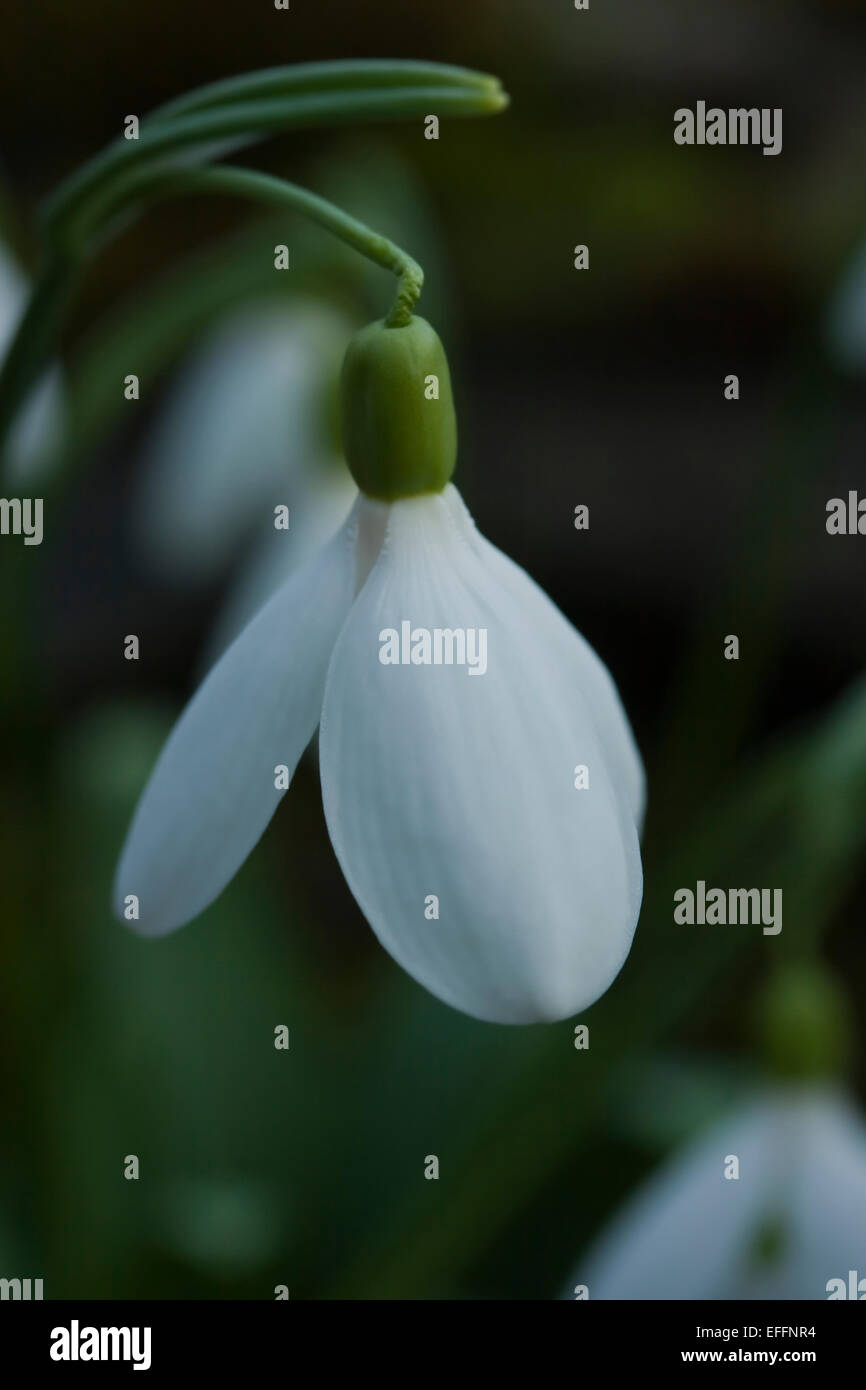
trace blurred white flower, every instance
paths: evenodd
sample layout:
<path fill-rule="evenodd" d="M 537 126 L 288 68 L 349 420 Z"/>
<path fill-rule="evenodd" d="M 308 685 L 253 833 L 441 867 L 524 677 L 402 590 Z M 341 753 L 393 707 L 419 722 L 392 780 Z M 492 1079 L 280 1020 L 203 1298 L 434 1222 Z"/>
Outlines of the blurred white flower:
<path fill-rule="evenodd" d="M 386 505 L 361 497 L 328 545 L 277 592 L 212 670 L 170 736 L 136 811 L 116 877 L 115 908 L 121 917 L 135 894 L 140 916 L 129 924 L 151 937 L 170 931 L 197 915 L 222 891 L 262 835 L 318 723 L 324 809 L 332 842 L 352 892 L 383 945 L 408 972 L 442 1000 L 478 1018 L 510 1024 L 564 1018 L 593 1002 L 610 985 L 628 954 L 640 906 L 642 882 L 637 826 L 643 811 L 643 768 L 614 685 L 599 658 L 530 578 L 478 533 L 455 487 Z M 472 679 L 465 664 L 382 664 L 382 632 L 409 621 L 416 630 L 486 631 L 488 670 Z M 588 768 L 589 789 L 575 790 L 575 764 Z"/>
<path fill-rule="evenodd" d="M 250 307 L 233 315 L 212 332 L 178 381 L 150 437 L 142 463 L 135 515 L 139 545 L 153 567 L 182 582 L 213 579 L 242 543 L 252 541 L 249 570 L 237 581 L 210 645 L 216 653 L 281 581 L 346 517 L 356 489 L 323 424 L 326 385 L 337 380 L 346 342 L 354 327 L 340 314 L 311 301 L 295 300 L 291 304 Z M 274 530 L 273 507 L 289 506 L 292 521 L 288 530 Z"/>
<path fill-rule="evenodd" d="M 826 320 L 826 336 L 829 352 L 835 363 L 845 370 L 857 372 L 866 371 L 866 242 L 857 250 L 845 269 L 831 297 Z"/>
<path fill-rule="evenodd" d="M 587 1285 L 590 1300 L 827 1300 L 830 1280 L 848 1280 L 851 1269 L 866 1277 L 866 1124 L 843 1094 L 826 1086 L 799 1086 L 767 1092 L 714 1127 L 711 1132 L 675 1156 L 629 1201 L 574 1271 L 566 1297 L 579 1285 Z M 739 1177 L 725 1177 L 736 1158 Z"/>
<path fill-rule="evenodd" d="M 59 440 L 62 405 L 61 377 L 57 367 L 50 367 L 40 378 L 23 404 L 11 429 L 4 449 L 4 476 L 13 483 L 37 480 L 45 475 L 41 466 Z M 0 363 L 8 350 L 27 303 L 28 287 L 26 279 L 6 249 L 0 243 Z"/>

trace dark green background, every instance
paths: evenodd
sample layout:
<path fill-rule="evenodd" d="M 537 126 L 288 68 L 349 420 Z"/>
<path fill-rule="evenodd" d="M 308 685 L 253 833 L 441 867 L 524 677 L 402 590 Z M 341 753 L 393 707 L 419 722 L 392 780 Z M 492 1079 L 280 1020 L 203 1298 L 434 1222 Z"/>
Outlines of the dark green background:
<path fill-rule="evenodd" d="M 859 686 L 866 612 L 863 539 L 826 536 L 825 501 L 863 483 L 866 390 L 836 372 L 823 346 L 827 297 L 866 228 L 866 11 L 861 4 L 597 1 L 582 15 L 564 0 L 445 3 L 237 3 L 3 3 L 0 19 L 0 144 L 7 230 L 23 258 L 36 262 L 33 212 L 56 181 L 117 134 L 124 116 L 230 72 L 316 58 L 395 56 L 454 62 L 497 73 L 513 99 L 495 120 L 444 122 L 436 144 L 416 124 L 283 137 L 246 159 L 328 193 L 418 254 L 429 274 L 420 309 L 440 330 L 451 358 L 461 439 L 457 479 L 485 533 L 533 573 L 598 650 L 617 678 L 648 765 L 647 894 L 633 953 L 609 994 L 588 1013 L 590 1052 L 574 1051 L 571 1024 L 511 1030 L 460 1017 L 413 984 L 379 948 L 347 891 L 327 841 L 313 760 L 306 760 L 263 843 L 216 906 L 176 936 L 150 944 L 129 936 L 109 915 L 110 880 L 128 817 L 159 744 L 194 680 L 196 656 L 232 570 L 205 591 L 158 584 L 129 541 L 136 460 L 175 366 L 212 310 L 159 346 L 135 416 L 113 394 L 145 314 L 174 266 L 240 298 L 258 281 L 277 223 L 246 208 L 190 198 L 147 213 L 95 262 L 68 317 L 61 350 L 78 395 L 67 487 L 50 504 L 41 549 L 2 539 L 2 779 L 0 802 L 0 1275 L 44 1278 L 46 1297 L 270 1297 L 281 1282 L 297 1297 L 553 1297 L 585 1244 L 644 1173 L 762 1073 L 751 1017 L 771 969 L 819 949 L 849 991 L 858 1030 L 849 1075 L 862 1094 L 866 689 Z M 673 928 L 672 892 L 697 880 L 784 888 L 784 930 Z M 697 101 L 784 108 L 784 153 L 674 146 L 673 111 Z M 386 312 L 391 286 L 379 271 L 359 279 L 351 254 L 291 222 L 298 285 L 368 319 Z M 124 633 L 141 634 L 142 661 L 122 660 Z M 721 659 L 725 633 L 741 635 L 740 663 Z M 572 270 L 574 244 L 590 245 L 590 272 Z M 722 400 L 726 373 L 740 374 L 741 401 Z M 590 505 L 590 532 L 572 529 L 575 504 Z M 440 1156 L 440 1182 L 422 1179 L 426 1154 Z M 277 1023 L 292 1030 L 288 1054 L 271 1045 Z M 123 1157 L 140 1158 L 140 1182 L 123 1181 Z"/>

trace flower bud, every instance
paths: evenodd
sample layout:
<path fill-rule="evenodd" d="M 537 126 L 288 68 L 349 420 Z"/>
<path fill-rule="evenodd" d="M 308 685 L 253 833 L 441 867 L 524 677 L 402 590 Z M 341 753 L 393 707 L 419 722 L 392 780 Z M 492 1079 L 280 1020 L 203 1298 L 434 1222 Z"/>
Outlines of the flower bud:
<path fill-rule="evenodd" d="M 344 359 L 341 381 L 343 443 L 348 466 L 360 490 L 371 498 L 389 502 L 422 494 L 441 492 L 449 482 L 456 463 L 457 433 L 447 358 L 438 335 L 425 319 L 414 316 L 406 326 L 390 327 L 381 319 L 362 328 L 351 339 Z"/>

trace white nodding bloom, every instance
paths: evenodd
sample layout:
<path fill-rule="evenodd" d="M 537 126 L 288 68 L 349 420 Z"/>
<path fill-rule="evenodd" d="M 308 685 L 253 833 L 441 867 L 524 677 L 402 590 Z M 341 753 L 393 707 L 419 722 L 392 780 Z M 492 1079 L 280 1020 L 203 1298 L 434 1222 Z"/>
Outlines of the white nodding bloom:
<path fill-rule="evenodd" d="M 772 1090 L 720 1122 L 706 1135 L 676 1155 L 625 1206 L 575 1270 L 565 1297 L 574 1297 L 573 1288 L 585 1284 L 590 1300 L 814 1300 L 848 1296 L 850 1270 L 866 1274 L 866 1124 L 843 1094 L 826 1086 Z"/>
<path fill-rule="evenodd" d="M 528 576 L 479 535 L 455 487 L 442 492 L 382 504 L 360 496 L 336 537 L 283 586 L 222 657 L 190 703 L 164 749 L 134 817 L 116 878 L 117 912 L 131 893 L 140 899 L 139 931 L 152 936 L 168 932 L 196 915 L 218 895 L 260 838 L 283 792 L 275 789 L 274 767 L 294 768 L 319 722 L 322 792 L 329 833 L 348 884 L 381 943 L 412 976 L 442 1000 L 477 1018 L 506 1024 L 562 1019 L 592 1003 L 609 987 L 628 955 L 640 907 L 642 880 L 638 835 L 644 797 L 642 764 L 612 680 L 596 655 Z M 393 665 L 382 661 L 382 633 L 410 628 L 413 644 Z M 485 670 L 461 659 L 462 641 L 485 633 Z M 438 665 L 417 636 L 444 634 Z M 575 790 L 574 765 L 588 768 L 589 787 Z M 424 915 L 431 894 L 439 900 L 438 919 Z"/>

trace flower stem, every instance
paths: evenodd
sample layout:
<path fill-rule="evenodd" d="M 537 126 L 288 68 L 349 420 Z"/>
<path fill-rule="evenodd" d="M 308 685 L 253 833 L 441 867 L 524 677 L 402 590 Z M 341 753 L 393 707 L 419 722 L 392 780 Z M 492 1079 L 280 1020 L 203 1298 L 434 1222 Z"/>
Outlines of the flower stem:
<path fill-rule="evenodd" d="M 398 276 L 398 288 L 395 300 L 386 320 L 389 327 L 405 326 L 410 320 L 423 285 L 424 273 L 416 261 L 400 247 L 320 196 L 295 184 L 264 173 L 230 166 L 217 166 L 201 169 L 166 173 L 158 169 L 138 171 L 137 179 L 128 179 L 119 190 L 120 201 L 152 202 L 167 197 L 192 193 L 212 193 L 243 197 L 289 207 L 304 214 L 375 263 Z"/>

